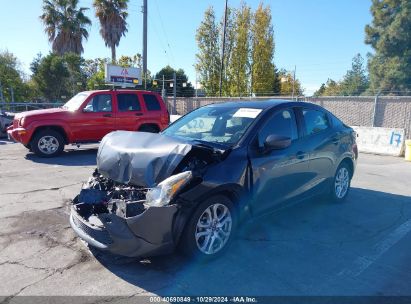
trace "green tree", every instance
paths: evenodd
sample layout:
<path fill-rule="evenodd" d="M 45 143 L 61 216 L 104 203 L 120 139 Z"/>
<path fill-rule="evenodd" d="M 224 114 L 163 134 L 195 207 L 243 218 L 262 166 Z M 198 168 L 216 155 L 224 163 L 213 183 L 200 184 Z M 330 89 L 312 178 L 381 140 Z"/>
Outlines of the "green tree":
<path fill-rule="evenodd" d="M 341 90 L 339 95 L 351 96 L 355 96 L 360 95 L 368 89 L 369 84 L 368 77 L 366 73 L 366 70 L 364 66 L 364 60 L 360 54 L 357 54 L 352 61 L 352 69 L 348 70 L 341 83 L 340 84 Z"/>
<path fill-rule="evenodd" d="M 127 8 L 128 10 L 128 0 L 94 0 L 93 4 L 96 12 L 96 16 L 100 22 L 100 33 L 104 41 L 106 46 L 111 48 L 112 58 L 112 62 L 115 63 L 116 61 L 116 48 L 119 44 L 122 36 L 124 36 L 127 31 L 127 24 L 126 20 L 128 15 Z"/>
<path fill-rule="evenodd" d="M 134 67 L 141 68 L 142 66 L 142 57 L 139 53 L 135 55 L 131 57 L 132 56 L 126 56 L 124 55 L 120 57 L 117 63 L 119 65 L 123 67 Z"/>
<path fill-rule="evenodd" d="M 173 90 L 174 88 L 170 85 L 172 82 L 174 71 L 176 74 L 176 85 L 177 83 L 176 90 L 177 96 L 182 97 L 190 97 L 194 96 L 194 89 L 192 85 L 188 80 L 188 78 L 183 69 L 176 70 L 169 66 L 166 66 L 159 71 L 155 76 L 156 82 L 157 80 L 157 85 L 153 89 L 159 92 L 161 92 L 162 87 L 163 83 L 162 84 L 163 75 L 165 80 L 164 85 L 167 95 L 173 95 Z"/>
<path fill-rule="evenodd" d="M 0 87 L 1 91 L 0 98 L 2 95 L 5 101 L 11 101 L 12 99 L 11 93 L 13 92 L 14 100 L 20 102 L 30 100 L 33 94 L 32 89 L 29 85 L 24 79 L 23 74 L 20 70 L 19 63 L 16 57 L 11 53 L 7 51 L 2 51 L 4 52 L 0 52 Z"/>
<path fill-rule="evenodd" d="M 303 89 L 302 89 L 300 81 L 296 78 L 294 84 L 294 77 L 292 73 L 283 69 L 281 69 L 276 77 L 277 78 L 279 79 L 280 87 L 279 95 L 289 96 L 293 96 L 293 86 L 294 88 L 294 94 L 295 97 L 303 94 Z"/>
<path fill-rule="evenodd" d="M 226 31 L 225 46 L 222 76 L 222 96 L 230 96 L 231 80 L 232 80 L 230 76 L 229 66 L 230 66 L 234 49 L 234 43 L 235 43 L 234 39 L 236 30 L 234 18 L 234 10 L 228 6 L 227 10 Z M 220 31 L 221 51 L 223 46 L 224 24 L 224 16 L 223 14 L 220 24 L 219 29 Z"/>
<path fill-rule="evenodd" d="M 43 13 L 40 17 L 45 26 L 45 30 L 52 45 L 53 52 L 59 55 L 72 52 L 73 53 L 79 54 L 83 53 L 83 38 L 87 40 L 88 36 L 87 28 L 91 23 L 90 19 L 84 14 L 88 8 L 81 7 L 77 10 L 78 0 L 43 0 Z"/>
<path fill-rule="evenodd" d="M 323 96 L 326 89 L 326 86 L 323 82 L 320 87 L 317 91 L 314 92 L 313 96 L 316 97 Z"/>
<path fill-rule="evenodd" d="M 32 79 L 39 93 L 46 99 L 50 101 L 64 100 L 82 90 L 86 87 L 86 75 L 84 71 L 85 60 L 76 54 L 71 53 L 61 56 L 52 53 L 44 57 L 40 56 L 35 58 L 30 67 L 33 74 Z"/>
<path fill-rule="evenodd" d="M 230 94 L 234 96 L 243 96 L 248 92 L 250 71 L 250 53 L 251 49 L 250 45 L 251 17 L 251 9 L 243 2 L 240 9 L 236 10 L 235 14 L 233 44 L 231 59 L 230 63 L 227 68 L 230 81 Z"/>
<path fill-rule="evenodd" d="M 373 47 L 375 52 L 370 58 L 368 64 L 370 76 L 371 90 L 375 92 L 382 91 L 386 93 L 401 94 L 411 94 L 411 88 L 411 1 L 407 0 L 372 0 L 371 12 L 373 17 L 372 23 L 365 28 L 366 35 L 365 42 Z"/>
<path fill-rule="evenodd" d="M 205 12 L 203 20 L 197 30 L 196 39 L 199 51 L 196 55 L 197 61 L 195 67 L 199 74 L 199 80 L 207 95 L 211 96 L 215 96 L 219 93 L 219 88 L 220 66 L 221 62 L 220 53 L 220 44 L 219 27 L 216 23 L 215 13 L 213 7 L 209 7 Z"/>
<path fill-rule="evenodd" d="M 258 95 L 272 93 L 272 91 L 275 79 L 273 59 L 274 55 L 274 34 L 273 27 L 271 23 L 271 11 L 269 6 L 265 7 L 260 3 L 254 15 L 253 21 L 251 29 L 252 33 L 252 92 Z"/>
<path fill-rule="evenodd" d="M 341 84 L 329 78 L 325 84 L 323 83 L 319 89 L 312 95 L 316 96 L 340 96 L 341 94 Z"/>
<path fill-rule="evenodd" d="M 106 89 L 107 87 L 105 84 L 105 66 L 106 64 L 111 62 L 112 61 L 108 58 L 98 58 L 94 59 L 90 59 L 85 61 L 84 72 L 86 76 L 87 80 L 87 89 L 89 90 L 102 89 Z"/>

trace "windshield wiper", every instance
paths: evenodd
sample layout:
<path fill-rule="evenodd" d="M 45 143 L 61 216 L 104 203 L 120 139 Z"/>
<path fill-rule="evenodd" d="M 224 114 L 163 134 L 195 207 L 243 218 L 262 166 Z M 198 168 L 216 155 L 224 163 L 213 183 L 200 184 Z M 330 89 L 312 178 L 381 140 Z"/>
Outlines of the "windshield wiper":
<path fill-rule="evenodd" d="M 194 141 L 196 146 L 205 147 L 205 148 L 213 150 L 213 152 L 217 152 L 221 153 L 229 149 L 229 147 L 223 144 L 216 143 L 214 146 L 214 144 L 196 139 L 192 141 Z M 221 146 L 221 148 L 215 146 L 215 145 L 219 146 Z"/>

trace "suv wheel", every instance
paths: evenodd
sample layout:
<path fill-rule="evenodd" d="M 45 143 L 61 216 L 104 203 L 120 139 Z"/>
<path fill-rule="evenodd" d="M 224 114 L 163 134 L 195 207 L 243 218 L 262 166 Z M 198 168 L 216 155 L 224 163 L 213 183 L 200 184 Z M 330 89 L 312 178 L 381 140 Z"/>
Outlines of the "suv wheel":
<path fill-rule="evenodd" d="M 53 157 L 59 155 L 63 151 L 64 147 L 64 140 L 62 136 L 59 132 L 52 130 L 44 130 L 37 133 L 34 137 L 31 143 L 31 148 L 35 154 L 41 157 Z"/>
<path fill-rule="evenodd" d="M 236 226 L 236 221 L 235 210 L 232 202 L 226 197 L 222 195 L 217 195 L 208 199 L 199 205 L 188 221 L 184 231 L 179 245 L 182 252 L 187 255 L 202 259 L 207 259 L 216 257 L 222 254 L 229 246 L 234 234 Z"/>
<path fill-rule="evenodd" d="M 331 186 L 330 193 L 331 198 L 333 201 L 340 202 L 345 200 L 349 192 L 351 183 L 351 179 L 352 175 L 350 166 L 346 162 L 342 162 L 337 169 Z"/>

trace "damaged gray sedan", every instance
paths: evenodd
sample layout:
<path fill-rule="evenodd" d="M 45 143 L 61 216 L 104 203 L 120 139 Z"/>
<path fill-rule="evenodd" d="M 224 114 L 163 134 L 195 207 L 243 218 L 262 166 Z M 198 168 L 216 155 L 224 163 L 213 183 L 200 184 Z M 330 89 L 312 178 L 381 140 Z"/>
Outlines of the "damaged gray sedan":
<path fill-rule="evenodd" d="M 76 233 L 91 246 L 117 254 L 132 257 L 144 257 L 170 253 L 178 246 L 184 253 L 199 257 L 213 257 L 225 251 L 232 240 L 238 222 L 244 218 L 266 214 L 291 202 L 319 194 L 327 194 L 331 201 L 343 201 L 348 194 L 358 155 L 354 131 L 324 109 L 312 104 L 283 101 L 266 101 L 262 102 L 232 102 L 212 105 L 200 108 L 179 119 L 160 134 L 120 131 L 111 133 L 104 138 L 99 147 L 97 158 L 97 169 L 72 203 L 70 222 Z"/>

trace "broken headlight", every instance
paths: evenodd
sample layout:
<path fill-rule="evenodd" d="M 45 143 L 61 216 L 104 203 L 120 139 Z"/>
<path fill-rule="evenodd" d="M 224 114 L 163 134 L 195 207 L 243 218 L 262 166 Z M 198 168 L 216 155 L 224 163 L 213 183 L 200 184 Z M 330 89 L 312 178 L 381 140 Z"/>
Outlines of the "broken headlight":
<path fill-rule="evenodd" d="M 191 180 L 192 176 L 192 171 L 185 171 L 187 172 L 180 173 L 172 176 L 166 179 L 159 184 L 155 187 L 149 190 L 146 195 L 146 201 L 145 205 L 148 207 L 159 207 L 167 205 L 172 199 L 176 194 L 180 190 Z"/>

